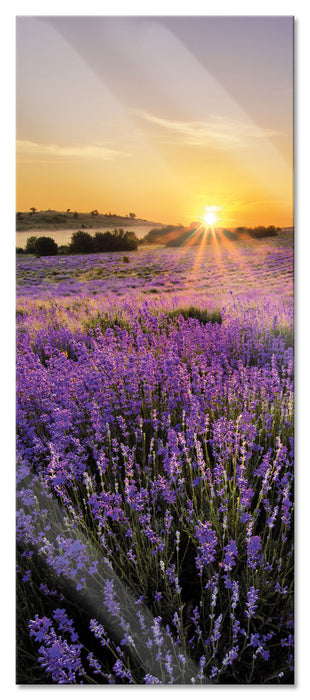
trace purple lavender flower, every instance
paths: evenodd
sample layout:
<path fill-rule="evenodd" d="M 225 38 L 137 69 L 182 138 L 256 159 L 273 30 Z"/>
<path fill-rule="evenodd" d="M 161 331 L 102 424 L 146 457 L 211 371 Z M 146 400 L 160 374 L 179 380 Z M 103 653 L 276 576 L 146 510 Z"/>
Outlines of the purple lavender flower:
<path fill-rule="evenodd" d="M 95 675 L 103 675 L 102 668 L 101 664 L 99 662 L 94 656 L 93 652 L 89 652 L 88 656 L 87 654 L 87 659 L 91 668 L 92 668 Z"/>
<path fill-rule="evenodd" d="M 221 665 L 225 666 L 232 665 L 234 660 L 236 660 L 238 657 L 239 646 L 237 644 L 236 646 L 231 648 L 227 653 L 224 658 Z"/>
<path fill-rule="evenodd" d="M 250 536 L 247 541 L 247 560 L 249 568 L 256 569 L 258 568 L 258 566 L 262 559 L 261 550 L 262 550 L 261 537 L 258 535 L 254 536 Z"/>
<path fill-rule="evenodd" d="M 211 680 L 217 676 L 219 672 L 219 670 L 216 666 L 212 666 L 210 676 L 209 675 L 210 680 Z"/>
<path fill-rule="evenodd" d="M 232 582 L 232 587 L 231 606 L 233 611 L 234 611 L 237 605 L 239 598 L 239 582 L 234 580 Z"/>
<path fill-rule="evenodd" d="M 110 641 L 107 637 L 107 635 L 103 627 L 97 620 L 93 619 L 91 619 L 89 623 L 89 628 L 96 638 L 100 640 L 101 647 L 102 646 L 108 646 Z"/>
<path fill-rule="evenodd" d="M 223 617 L 222 612 L 217 618 L 214 623 L 214 626 L 212 634 L 210 639 L 213 646 L 214 646 L 221 636 L 220 630 Z"/>
<path fill-rule="evenodd" d="M 61 638 L 56 638 L 47 646 L 40 646 L 38 661 L 45 671 L 51 674 L 52 680 L 60 684 L 71 684 L 76 683 L 78 675 L 86 675 L 82 666 L 80 656 L 82 645 L 68 644 L 66 640 L 61 640 Z"/>
<path fill-rule="evenodd" d="M 57 609 L 53 611 L 53 618 L 57 623 L 59 631 L 64 631 L 69 633 L 71 638 L 72 643 L 78 641 L 78 636 L 75 631 L 73 624 L 73 620 L 68 618 L 67 614 L 64 608 L 62 609 L 57 608 Z"/>
<path fill-rule="evenodd" d="M 24 582 L 27 582 L 30 578 L 31 574 L 31 570 L 27 570 L 22 578 L 23 583 Z"/>
<path fill-rule="evenodd" d="M 121 660 L 122 659 L 117 659 L 115 663 L 114 662 L 113 670 L 116 676 L 120 677 L 120 678 L 129 680 L 129 683 L 132 683 L 133 681 L 131 673 L 129 669 L 125 669 Z"/>
<path fill-rule="evenodd" d="M 173 683 L 174 679 L 173 674 L 172 657 L 171 653 L 168 651 L 165 656 L 165 668 L 169 676 L 170 680 L 170 681 L 168 682 Z"/>
<path fill-rule="evenodd" d="M 207 521 L 203 524 L 201 521 L 198 521 L 198 525 L 196 526 L 195 533 L 199 543 L 198 548 L 198 553 L 196 557 L 196 565 L 200 576 L 202 575 L 203 567 L 208 565 L 215 561 L 216 552 L 216 548 L 218 540 L 216 535 L 212 528 L 211 524 Z"/>
<path fill-rule="evenodd" d="M 253 634 L 251 634 L 250 641 L 250 645 L 254 647 L 255 648 L 259 646 L 260 646 L 260 635 L 257 633 Z"/>
<path fill-rule="evenodd" d="M 52 625 L 52 623 L 50 619 L 46 617 L 39 618 L 37 613 L 34 620 L 30 620 L 29 622 L 30 636 L 34 636 L 35 641 L 42 641 Z"/>
<path fill-rule="evenodd" d="M 43 642 L 39 649 L 38 662 L 47 673 L 51 675 L 53 681 L 59 684 L 71 684 L 76 682 L 78 676 L 84 676 L 85 672 L 82 666 L 80 655 L 83 648 L 81 644 L 68 644 L 67 640 L 57 636 L 51 621 L 47 617 L 39 618 L 37 614 L 34 620 L 29 620 L 30 635 L 34 635 L 35 641 Z M 78 640 L 72 625 L 72 621 L 68 619 L 64 610 L 56 609 L 54 616 L 59 628 L 69 632 L 74 641 Z"/>
<path fill-rule="evenodd" d="M 245 632 L 244 628 L 241 628 L 240 621 L 235 618 L 233 618 L 232 626 L 233 636 L 233 642 L 234 644 L 237 640 L 238 635 L 241 634 L 244 636 L 246 636 L 246 630 Z"/>
<path fill-rule="evenodd" d="M 246 608 L 247 608 L 245 612 L 246 617 L 249 619 L 253 616 L 256 610 L 259 590 L 254 588 L 252 585 L 249 589 L 247 597 Z"/>
<path fill-rule="evenodd" d="M 161 684 L 161 682 L 157 677 L 147 673 L 144 677 L 144 682 L 149 685 L 152 684 Z"/>
<path fill-rule="evenodd" d="M 223 567 L 225 571 L 231 571 L 232 569 L 236 564 L 235 558 L 238 556 L 238 551 L 236 545 L 235 540 L 231 539 L 229 543 L 225 546 L 224 551 L 225 549 L 225 557 L 223 561 Z"/>
<path fill-rule="evenodd" d="M 278 506 L 275 506 L 275 507 L 272 512 L 271 516 L 267 519 L 267 526 L 270 530 L 271 529 L 274 527 L 275 520 L 277 516 L 278 512 Z"/>
<path fill-rule="evenodd" d="M 104 588 L 104 603 L 110 613 L 114 616 L 120 615 L 120 605 L 115 599 L 114 583 L 113 579 L 109 579 L 111 580 L 106 580 Z"/>
<path fill-rule="evenodd" d="M 291 515 L 292 515 L 291 510 L 292 502 L 289 497 L 289 492 L 290 488 L 288 484 L 283 490 L 282 508 L 281 509 L 282 513 L 281 518 L 282 522 L 288 527 L 290 525 Z"/>

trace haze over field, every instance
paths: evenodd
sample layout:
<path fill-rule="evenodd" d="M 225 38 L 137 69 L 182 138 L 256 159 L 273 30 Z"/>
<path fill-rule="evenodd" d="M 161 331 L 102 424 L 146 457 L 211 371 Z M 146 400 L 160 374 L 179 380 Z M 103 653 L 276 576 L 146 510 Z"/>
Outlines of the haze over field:
<path fill-rule="evenodd" d="M 188 225 L 204 215 L 206 207 L 213 207 L 219 226 L 260 225 L 292 226 L 293 220 L 293 59 L 293 17 L 17 17 L 17 209 L 22 211 L 34 206 L 38 209 L 117 211 L 120 215 L 132 211 L 149 220 Z"/>

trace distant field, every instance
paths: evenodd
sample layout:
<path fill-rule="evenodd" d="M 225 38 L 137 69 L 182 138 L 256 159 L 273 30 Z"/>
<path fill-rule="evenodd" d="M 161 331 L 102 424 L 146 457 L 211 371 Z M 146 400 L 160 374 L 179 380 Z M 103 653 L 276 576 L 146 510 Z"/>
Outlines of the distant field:
<path fill-rule="evenodd" d="M 145 296 L 167 298 L 174 294 L 199 295 L 211 304 L 215 298 L 219 304 L 227 295 L 264 294 L 268 292 L 291 298 L 293 291 L 293 237 L 292 230 L 287 230 L 273 239 L 229 244 L 219 247 L 208 245 L 202 254 L 197 247 L 183 249 L 140 249 L 129 254 L 129 262 L 123 262 L 123 253 L 105 253 L 99 254 L 37 258 L 25 256 L 17 257 L 17 295 L 33 297 L 59 297 L 80 295 L 103 296 L 107 300 Z"/>

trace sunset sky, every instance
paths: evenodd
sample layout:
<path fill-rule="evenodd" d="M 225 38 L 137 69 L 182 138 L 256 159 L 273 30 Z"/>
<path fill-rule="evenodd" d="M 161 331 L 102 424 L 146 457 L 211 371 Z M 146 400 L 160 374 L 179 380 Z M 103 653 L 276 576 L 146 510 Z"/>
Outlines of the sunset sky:
<path fill-rule="evenodd" d="M 202 217 L 207 207 L 213 207 L 221 226 L 258 225 L 290 226 L 293 222 L 293 18 L 289 16 L 245 17 L 177 16 L 113 17 L 75 16 L 33 17 L 17 17 L 16 42 L 16 80 L 17 88 L 16 133 L 17 138 L 16 209 L 24 212 L 30 208 L 87 211 L 96 208 L 101 214 L 109 211 L 124 214 L 134 211 L 138 217 L 165 223 L 189 223 Z"/>

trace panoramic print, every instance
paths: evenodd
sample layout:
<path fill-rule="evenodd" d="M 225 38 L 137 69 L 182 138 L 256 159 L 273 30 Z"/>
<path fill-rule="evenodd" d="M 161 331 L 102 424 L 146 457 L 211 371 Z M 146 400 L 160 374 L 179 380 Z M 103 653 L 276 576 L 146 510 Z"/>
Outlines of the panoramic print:
<path fill-rule="evenodd" d="M 294 283 L 293 102 L 293 16 L 19 16 L 16 22 L 16 555 L 16 683 L 22 685 L 293 685 L 294 679 Z"/>

